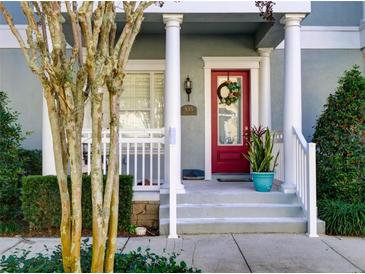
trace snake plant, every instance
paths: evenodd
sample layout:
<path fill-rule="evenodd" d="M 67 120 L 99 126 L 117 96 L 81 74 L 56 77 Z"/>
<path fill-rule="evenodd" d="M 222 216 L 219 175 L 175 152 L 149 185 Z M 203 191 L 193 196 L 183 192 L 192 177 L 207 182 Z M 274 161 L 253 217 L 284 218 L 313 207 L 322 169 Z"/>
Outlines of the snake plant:
<path fill-rule="evenodd" d="M 250 130 L 248 145 L 249 143 L 249 149 L 248 154 L 243 156 L 250 162 L 251 166 L 253 172 L 274 172 L 276 165 L 277 167 L 277 162 L 279 153 L 273 156 L 273 152 L 274 140 L 275 134 L 271 132 L 268 128 L 266 128 L 259 126 L 261 127 L 254 127 Z"/>

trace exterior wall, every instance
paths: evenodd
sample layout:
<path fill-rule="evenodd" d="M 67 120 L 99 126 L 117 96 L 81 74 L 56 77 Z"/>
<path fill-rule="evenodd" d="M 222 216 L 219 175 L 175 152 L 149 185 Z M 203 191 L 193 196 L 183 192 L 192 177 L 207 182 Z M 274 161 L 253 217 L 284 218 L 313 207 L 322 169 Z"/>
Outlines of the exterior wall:
<path fill-rule="evenodd" d="M 257 52 L 253 48 L 253 40 L 249 37 L 233 35 L 218 36 L 210 35 L 181 35 L 181 84 L 188 74 L 193 82 L 193 91 L 191 97 L 191 103 L 198 107 L 198 116 L 182 116 L 182 168 L 193 168 L 204 169 L 204 92 L 203 87 L 204 81 L 202 56 L 256 56 Z M 342 75 L 343 71 L 355 64 L 362 66 L 362 55 L 360 50 L 302 50 L 302 78 L 303 106 L 303 134 L 309 140 L 313 132 L 313 128 L 316 119 L 322 110 L 328 95 L 336 89 L 338 78 Z M 42 145 L 42 125 L 41 121 L 42 109 L 41 88 L 36 78 L 29 70 L 19 49 L 0 49 L 0 89 L 8 92 L 13 108 L 20 112 L 20 121 L 25 131 L 34 131 L 24 142 L 24 147 L 41 149 Z M 282 129 L 284 91 L 283 86 L 283 75 L 284 63 L 283 50 L 279 49 L 272 52 L 271 63 L 272 110 L 272 124 L 274 129 Z M 143 35 L 138 38 L 131 54 L 131 59 L 164 59 L 164 35 Z M 182 104 L 187 104 L 187 96 L 181 86 L 181 98 Z"/>
<path fill-rule="evenodd" d="M 182 83 L 188 74 L 193 82 L 193 91 L 190 102 L 198 107 L 198 116 L 182 116 L 182 168 L 193 168 L 204 169 L 204 114 L 203 65 L 202 56 L 257 56 L 252 37 L 241 35 L 194 35 L 182 34 L 181 39 L 181 104 L 187 104 L 187 96 L 184 91 Z M 320 113 L 328 95 L 335 90 L 338 78 L 345 69 L 349 69 L 354 63 L 363 66 L 363 58 L 360 50 L 354 49 L 302 49 L 302 82 L 303 104 L 303 135 L 309 139 L 313 132 L 313 126 L 316 118 Z M 19 49 L 0 49 L 0 89 L 8 92 L 13 108 L 20 112 L 20 121 L 24 130 L 33 132 L 24 142 L 24 148 L 42 148 L 42 125 L 41 121 L 42 113 L 42 101 L 41 88 L 36 78 L 29 70 Z M 348 1 L 312 1 L 311 6 L 311 12 L 303 22 L 303 26 L 358 26 L 362 16 L 362 2 Z M 274 129 L 282 129 L 283 111 L 283 50 L 279 49 L 272 52 L 271 63 L 272 109 L 272 124 Z M 138 37 L 131 54 L 131 59 L 165 59 L 165 34 L 145 34 Z M 14 16 L 16 25 L 26 23 L 19 6 L 19 2 L 6 2 L 6 6 Z M 0 25 L 5 23 L 0 15 Z"/>
<path fill-rule="evenodd" d="M 310 140 L 314 130 L 313 127 L 317 118 L 320 114 L 327 99 L 330 93 L 334 92 L 337 86 L 337 82 L 345 70 L 349 69 L 355 64 L 362 66 L 362 54 L 360 50 L 339 50 L 302 50 L 302 89 L 303 133 L 304 137 Z M 284 90 L 284 50 L 276 50 L 272 53 L 271 62 L 272 115 L 272 125 L 274 129 L 282 129 L 283 116 Z"/>
<path fill-rule="evenodd" d="M 9 98 L 11 102 L 11 107 L 20 113 L 19 121 L 25 132 L 31 132 L 31 134 L 27 137 L 23 143 L 23 147 L 30 149 L 42 149 L 42 90 L 37 78 L 30 70 L 26 64 L 24 57 L 20 49 L 0 49 L 0 90 L 7 92 Z"/>
<path fill-rule="evenodd" d="M 360 21 L 362 18 L 362 1 L 311 1 L 311 12 L 306 18 L 303 22 L 303 26 L 358 26 Z"/>
<path fill-rule="evenodd" d="M 204 170 L 204 83 L 203 56 L 257 56 L 254 46 L 253 38 L 241 35 L 181 35 L 181 104 L 187 104 L 187 96 L 183 88 L 183 82 L 188 74 L 193 82 L 193 89 L 190 98 L 190 103 L 198 107 L 198 116 L 182 116 L 182 169 L 192 168 Z M 164 59 L 164 35 L 144 35 L 138 39 L 132 52 L 131 59 Z M 146 51 L 146 49 L 154 49 Z"/>

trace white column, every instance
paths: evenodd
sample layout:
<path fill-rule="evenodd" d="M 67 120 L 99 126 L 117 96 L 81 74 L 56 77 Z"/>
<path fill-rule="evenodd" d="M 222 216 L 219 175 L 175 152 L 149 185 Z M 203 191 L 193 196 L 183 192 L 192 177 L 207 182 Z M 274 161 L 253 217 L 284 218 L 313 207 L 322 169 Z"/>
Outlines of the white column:
<path fill-rule="evenodd" d="M 54 157 L 53 142 L 51 128 L 50 124 L 47 104 L 45 99 L 43 95 L 42 98 L 42 153 L 42 175 L 56 175 L 55 161 Z M 46 31 L 47 31 L 48 49 L 51 52 L 53 48 L 52 42 L 50 37 L 51 37 L 47 26 Z"/>
<path fill-rule="evenodd" d="M 302 130 L 302 111 L 301 88 L 301 50 L 300 27 L 300 22 L 306 16 L 303 14 L 285 14 L 281 20 L 281 23 L 285 24 L 285 43 L 284 56 L 285 60 L 284 79 L 284 90 L 285 94 L 284 105 L 284 124 L 283 128 L 284 138 L 284 179 L 283 192 L 294 192 L 295 190 L 295 148 L 295 137 L 293 131 L 293 127 L 296 127 L 300 133 Z"/>
<path fill-rule="evenodd" d="M 271 93 L 270 70 L 270 55 L 273 49 L 271 48 L 259 48 L 258 51 L 262 58 L 260 62 L 260 76 L 259 89 L 260 87 L 259 96 L 259 117 L 260 125 L 267 127 L 271 130 Z"/>
<path fill-rule="evenodd" d="M 163 188 L 168 188 L 171 180 L 176 180 L 174 183 L 177 193 L 183 192 L 184 188 L 181 182 L 181 120 L 180 109 L 181 105 L 180 90 L 181 83 L 180 78 L 180 25 L 183 19 L 183 15 L 179 14 L 163 14 L 163 20 L 166 26 L 165 61 L 165 88 L 164 97 L 165 101 L 164 108 L 165 144 L 165 157 L 164 161 L 165 169 L 165 176 Z M 175 164 L 171 164 L 170 158 L 175 160 Z M 174 149 L 170 149 L 170 145 L 174 145 Z"/>
<path fill-rule="evenodd" d="M 48 112 L 47 104 L 45 99 L 43 96 L 42 109 L 42 175 L 56 175 L 55 162 L 54 158 L 53 143 L 51 130 Z"/>

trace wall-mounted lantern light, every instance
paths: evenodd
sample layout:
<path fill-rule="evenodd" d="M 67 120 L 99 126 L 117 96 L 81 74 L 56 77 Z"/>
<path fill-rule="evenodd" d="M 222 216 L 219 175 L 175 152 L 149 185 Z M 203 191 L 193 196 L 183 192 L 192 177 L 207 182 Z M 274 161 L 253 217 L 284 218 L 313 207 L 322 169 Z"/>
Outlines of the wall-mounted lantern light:
<path fill-rule="evenodd" d="M 190 95 L 192 91 L 192 82 L 189 77 L 188 75 L 186 79 L 184 82 L 184 86 L 185 90 L 188 95 L 188 101 L 190 101 Z"/>

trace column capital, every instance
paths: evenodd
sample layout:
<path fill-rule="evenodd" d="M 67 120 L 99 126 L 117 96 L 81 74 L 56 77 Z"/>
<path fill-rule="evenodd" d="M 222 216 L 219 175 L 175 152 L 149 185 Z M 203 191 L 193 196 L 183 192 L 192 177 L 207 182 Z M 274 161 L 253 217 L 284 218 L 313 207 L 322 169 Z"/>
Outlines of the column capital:
<path fill-rule="evenodd" d="M 260 56 L 265 57 L 270 57 L 271 54 L 273 50 L 273 48 L 257 48 L 257 52 L 258 52 Z"/>
<path fill-rule="evenodd" d="M 285 24 L 285 27 L 294 26 L 300 26 L 300 22 L 301 22 L 304 17 L 305 19 L 306 14 L 286 14 L 280 19 L 280 23 L 283 24 Z"/>
<path fill-rule="evenodd" d="M 166 27 L 180 27 L 180 25 L 183 21 L 183 15 L 181 14 L 163 14 L 163 21 L 165 25 L 166 23 Z"/>

